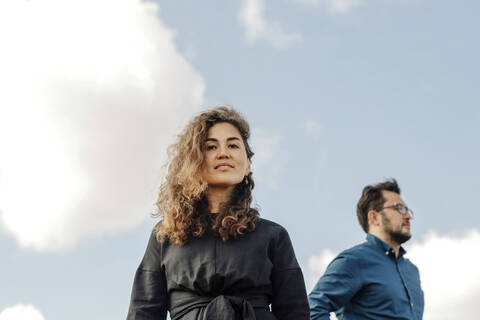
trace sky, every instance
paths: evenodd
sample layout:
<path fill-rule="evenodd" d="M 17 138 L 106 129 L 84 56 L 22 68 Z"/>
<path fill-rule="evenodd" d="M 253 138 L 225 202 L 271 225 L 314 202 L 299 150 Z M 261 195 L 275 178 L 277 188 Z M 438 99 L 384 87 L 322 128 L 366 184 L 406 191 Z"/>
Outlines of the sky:
<path fill-rule="evenodd" d="M 424 320 L 474 319 L 480 311 L 480 257 L 480 216 L 477 203 L 480 197 L 480 99 L 477 82 L 480 71 L 478 1 L 414 0 L 255 0 L 222 1 L 50 0 L 1 0 L 0 5 L 0 288 L 0 320 L 110 320 L 126 318 L 134 272 L 144 253 L 149 234 L 158 219 L 152 218 L 156 193 L 165 171 L 166 149 L 193 114 L 218 105 L 232 105 L 244 115 L 252 127 L 254 199 L 262 217 L 282 224 L 289 232 L 309 291 L 335 255 L 365 239 L 354 210 L 363 187 L 392 177 L 398 180 L 404 201 L 415 211 L 411 240 L 406 243 L 407 257 L 419 267 L 426 303 Z"/>

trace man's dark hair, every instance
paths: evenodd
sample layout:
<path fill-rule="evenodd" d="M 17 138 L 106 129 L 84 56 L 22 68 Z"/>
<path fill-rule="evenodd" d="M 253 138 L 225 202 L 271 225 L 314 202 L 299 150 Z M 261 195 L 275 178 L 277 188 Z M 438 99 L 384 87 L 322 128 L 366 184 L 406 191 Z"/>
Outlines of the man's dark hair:
<path fill-rule="evenodd" d="M 360 224 L 365 232 L 368 233 L 369 229 L 368 220 L 368 212 L 371 210 L 380 211 L 384 204 L 385 200 L 382 195 L 382 191 L 391 191 L 396 193 L 400 195 L 400 189 L 398 185 L 396 180 L 392 178 L 384 182 L 373 185 L 369 185 L 364 188 L 360 199 L 357 204 L 357 217 Z"/>

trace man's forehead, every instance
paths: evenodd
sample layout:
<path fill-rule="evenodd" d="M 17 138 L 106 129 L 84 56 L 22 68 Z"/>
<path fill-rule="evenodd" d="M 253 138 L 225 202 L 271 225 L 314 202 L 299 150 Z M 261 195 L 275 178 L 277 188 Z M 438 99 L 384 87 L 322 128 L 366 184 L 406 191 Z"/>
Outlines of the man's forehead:
<path fill-rule="evenodd" d="M 382 195 L 385 200 L 385 203 L 391 204 L 400 203 L 404 204 L 404 202 L 400 195 L 392 191 L 384 190 L 382 190 Z"/>

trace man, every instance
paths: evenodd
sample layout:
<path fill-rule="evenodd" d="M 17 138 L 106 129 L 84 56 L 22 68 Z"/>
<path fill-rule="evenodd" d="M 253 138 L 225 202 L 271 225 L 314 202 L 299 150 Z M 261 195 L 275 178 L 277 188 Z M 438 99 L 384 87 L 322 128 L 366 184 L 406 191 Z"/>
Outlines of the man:
<path fill-rule="evenodd" d="M 405 204 L 400 195 L 400 189 L 396 181 L 392 179 L 372 186 L 366 186 L 357 205 L 357 216 L 361 226 L 367 234 L 367 241 L 342 252 L 331 262 L 309 296 L 309 300 L 312 320 L 325 319 L 330 319 L 329 313 L 335 311 L 338 319 L 373 319 L 377 320 L 388 319 L 403 319 L 422 320 L 424 305 L 424 298 L 420 283 L 418 268 L 403 256 L 406 252 L 401 245 L 411 238 L 410 222 L 413 217 L 413 213 Z"/>

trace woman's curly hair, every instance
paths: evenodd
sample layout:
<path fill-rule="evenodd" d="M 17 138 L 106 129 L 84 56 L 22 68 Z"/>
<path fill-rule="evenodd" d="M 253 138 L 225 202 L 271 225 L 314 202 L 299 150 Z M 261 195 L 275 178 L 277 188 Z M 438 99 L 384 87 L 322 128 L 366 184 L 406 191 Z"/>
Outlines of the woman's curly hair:
<path fill-rule="evenodd" d="M 212 230 L 218 233 L 224 241 L 254 230 L 259 214 L 256 209 L 250 207 L 252 199 L 252 190 L 255 185 L 250 172 L 241 183 L 235 186 L 229 201 L 220 208 L 220 212 L 214 215 L 209 214 L 206 193 L 208 185 L 202 178 L 200 172 L 204 159 L 204 151 L 208 130 L 217 123 L 229 123 L 236 127 L 239 131 L 244 143 L 248 160 L 254 155 L 248 143 L 250 132 L 249 126 L 245 119 L 234 109 L 227 107 L 219 107 L 202 112 L 189 123 L 181 134 L 177 137 L 177 141 L 168 148 L 169 162 L 165 181 L 161 184 L 157 203 L 158 211 L 155 215 L 163 218 L 156 228 L 156 236 L 158 241 L 163 241 L 167 238 L 172 244 L 183 245 L 192 237 L 201 237 L 205 232 L 209 222 L 212 218 Z"/>

